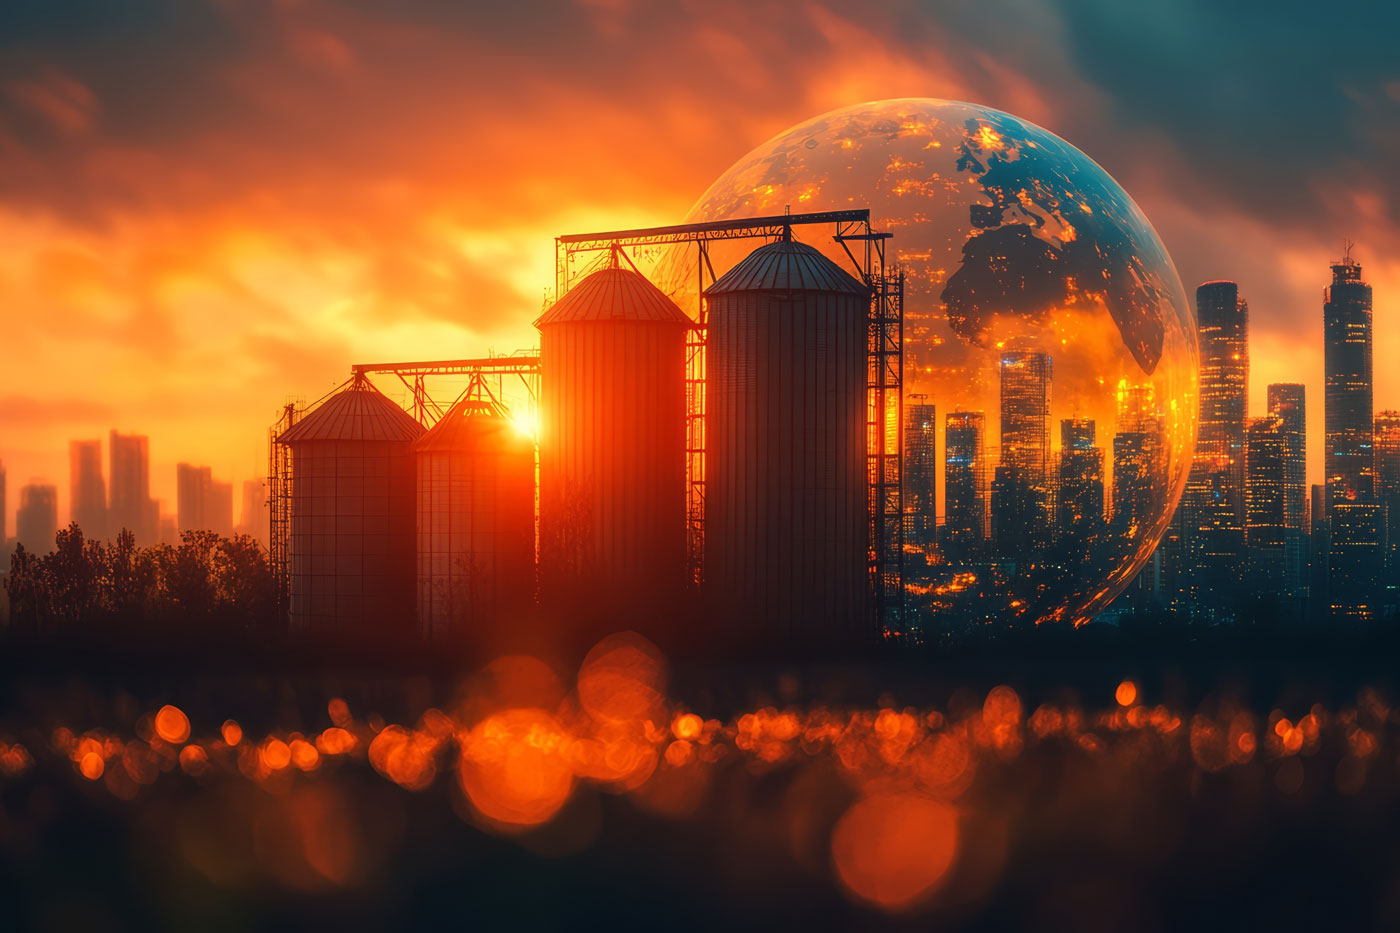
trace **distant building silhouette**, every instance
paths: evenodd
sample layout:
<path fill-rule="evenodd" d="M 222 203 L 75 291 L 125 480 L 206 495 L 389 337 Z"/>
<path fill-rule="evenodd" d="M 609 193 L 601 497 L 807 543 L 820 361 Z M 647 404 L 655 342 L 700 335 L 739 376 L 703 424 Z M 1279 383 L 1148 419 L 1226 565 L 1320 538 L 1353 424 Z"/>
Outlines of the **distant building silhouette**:
<path fill-rule="evenodd" d="M 180 544 L 180 536 L 176 516 L 168 513 L 160 513 L 158 521 L 158 543 L 173 546 Z"/>
<path fill-rule="evenodd" d="M 181 462 L 177 467 L 177 519 L 179 533 L 194 530 L 208 530 L 225 537 L 231 537 L 234 531 L 233 512 L 233 488 L 231 483 L 213 480 L 211 468 Z"/>
<path fill-rule="evenodd" d="M 0 460 L 0 557 L 8 557 L 8 529 L 7 520 L 8 516 L 7 487 L 7 477 L 3 462 Z M 4 567 L 0 567 L 0 572 L 8 571 L 8 563 Z"/>
<path fill-rule="evenodd" d="M 1330 612 L 1327 599 L 1327 557 L 1326 484 L 1311 484 L 1309 488 L 1309 585 L 1308 616 L 1314 622 L 1324 620 Z"/>
<path fill-rule="evenodd" d="M 213 481 L 210 485 L 205 507 L 206 528 L 226 538 L 230 537 L 234 534 L 233 505 L 233 486 L 231 482 Z"/>
<path fill-rule="evenodd" d="M 1400 608 L 1400 411 L 1388 410 L 1376 414 L 1374 430 L 1375 466 L 1375 490 L 1377 499 L 1383 510 L 1386 533 L 1383 561 L 1382 605 L 1391 613 Z"/>
<path fill-rule="evenodd" d="M 945 534 L 947 551 L 953 560 L 968 561 L 981 550 L 985 538 L 988 515 L 985 416 L 982 412 L 951 412 L 945 418 Z"/>
<path fill-rule="evenodd" d="M 159 513 L 157 503 L 150 498 L 149 475 L 149 442 L 147 437 L 139 435 L 123 435 L 114 430 L 109 435 L 109 489 L 108 532 L 114 539 L 124 528 L 131 531 L 138 545 L 147 546 L 157 541 Z"/>
<path fill-rule="evenodd" d="M 1142 431 L 1121 431 L 1114 435 L 1112 453 L 1113 463 L 1112 528 L 1115 535 L 1126 537 L 1136 537 L 1150 516 L 1154 505 L 1153 498 L 1154 493 L 1152 467 L 1155 436 Z"/>
<path fill-rule="evenodd" d="M 262 479 L 244 480 L 242 487 L 240 522 L 236 528 L 237 533 L 248 535 L 268 546 L 270 535 L 270 515 L 266 480 Z"/>
<path fill-rule="evenodd" d="M 1289 442 L 1279 415 L 1268 415 L 1251 420 L 1247 436 L 1246 522 L 1245 529 L 1248 550 L 1247 589 L 1253 596 L 1278 597 L 1287 590 L 1287 518 Z"/>
<path fill-rule="evenodd" d="M 1135 549 L 1157 519 L 1158 504 L 1164 495 L 1166 442 L 1163 419 L 1152 384 L 1130 384 L 1126 379 L 1119 382 L 1117 398 L 1117 430 L 1113 438 L 1111 450 L 1113 473 L 1109 526 L 1112 540 L 1116 546 Z M 1154 609 L 1172 601 L 1173 585 L 1181 558 L 1180 515 L 1179 508 L 1171 519 L 1162 538 L 1124 596 L 1135 608 Z"/>
<path fill-rule="evenodd" d="M 70 442 L 70 505 L 72 521 L 76 522 L 83 531 L 85 538 L 93 540 L 105 540 L 107 536 L 107 497 L 106 486 L 102 473 L 101 440 L 76 440 Z"/>
<path fill-rule="evenodd" d="M 20 493 L 20 504 L 17 514 L 17 538 L 27 551 L 41 554 L 53 551 L 57 529 L 57 486 L 35 482 L 22 487 Z"/>
<path fill-rule="evenodd" d="M 1074 538 L 1086 543 L 1097 536 L 1103 524 L 1105 503 L 1103 450 L 1096 445 L 1096 426 L 1094 420 L 1075 418 L 1061 420 L 1061 449 L 1055 493 L 1055 525 L 1057 534 L 1063 538 Z"/>
<path fill-rule="evenodd" d="M 904 444 L 904 479 L 905 543 L 924 549 L 932 548 L 936 543 L 936 489 L 938 465 L 936 450 L 936 405 L 926 402 L 926 395 L 910 395 L 905 405 Z"/>
<path fill-rule="evenodd" d="M 195 530 L 205 530 L 211 528 L 209 511 L 213 482 L 211 468 L 192 465 L 188 463 L 178 463 L 177 468 L 177 520 L 179 533 Z"/>
<path fill-rule="evenodd" d="M 1309 493 L 1306 478 L 1306 388 L 1300 384 L 1270 384 L 1267 390 L 1268 413 L 1280 419 L 1280 428 L 1285 444 L 1284 490 L 1285 526 L 1284 592 L 1291 600 L 1307 599 L 1309 589 L 1308 568 L 1308 539 Z"/>

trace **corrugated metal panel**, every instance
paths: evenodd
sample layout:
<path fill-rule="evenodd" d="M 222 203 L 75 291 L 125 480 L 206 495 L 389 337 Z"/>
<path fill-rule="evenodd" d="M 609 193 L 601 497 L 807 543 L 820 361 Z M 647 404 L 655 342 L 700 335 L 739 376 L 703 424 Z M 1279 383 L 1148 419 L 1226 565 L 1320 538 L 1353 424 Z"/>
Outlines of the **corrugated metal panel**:
<path fill-rule="evenodd" d="M 740 263 L 731 269 L 705 292 L 709 296 L 758 291 L 787 291 L 820 292 L 869 296 L 869 288 L 837 266 L 811 246 L 793 241 L 781 240 L 756 249 Z"/>
<path fill-rule="evenodd" d="M 417 443 L 417 572 L 419 623 L 425 639 L 469 637 L 478 640 L 489 635 L 488 629 L 508 612 L 522 608 L 532 599 L 534 587 L 534 495 L 535 471 L 533 442 L 516 428 L 495 405 L 485 400 L 465 399 L 457 404 Z"/>
<path fill-rule="evenodd" d="M 292 447 L 292 466 L 289 549 L 290 575 L 290 617 L 293 630 L 332 629 L 342 632 L 406 630 L 413 614 L 415 473 L 412 449 L 408 441 L 311 441 L 297 441 Z"/>
<path fill-rule="evenodd" d="M 684 574 L 685 494 L 684 469 L 684 352 L 687 320 L 678 310 L 663 322 L 617 307 L 606 317 L 541 319 L 541 415 L 540 474 L 541 592 L 544 597 L 591 601 L 591 609 L 610 609 L 620 614 L 655 611 L 654 598 L 675 595 Z M 599 276 L 614 278 L 617 270 L 603 270 L 576 286 L 570 298 Z"/>
<path fill-rule="evenodd" d="M 424 432 L 422 426 L 401 408 L 382 394 L 365 377 L 356 377 L 349 386 L 327 400 L 278 437 L 281 443 L 294 444 L 309 441 L 348 441 L 352 440 L 412 442 Z"/>
<path fill-rule="evenodd" d="M 794 281 L 775 272 L 767 259 L 763 264 L 745 262 L 755 271 L 730 280 L 730 288 L 709 291 L 707 453 L 706 582 L 714 602 L 741 626 L 795 640 L 840 640 L 862 630 L 868 607 L 865 438 L 867 297 L 864 289 L 824 287 L 815 291 L 773 289 L 772 283 Z M 816 267 L 799 279 L 828 284 L 844 273 L 818 254 L 819 263 L 804 256 L 803 264 Z M 756 251 L 792 255 L 791 244 L 773 244 Z M 735 282 L 752 282 L 756 290 L 737 290 Z"/>
<path fill-rule="evenodd" d="M 569 322 L 609 322 L 624 321 L 666 323 L 688 326 L 691 322 L 687 315 L 657 287 L 633 269 L 608 268 L 591 273 L 576 285 L 534 323 L 539 327 Z"/>

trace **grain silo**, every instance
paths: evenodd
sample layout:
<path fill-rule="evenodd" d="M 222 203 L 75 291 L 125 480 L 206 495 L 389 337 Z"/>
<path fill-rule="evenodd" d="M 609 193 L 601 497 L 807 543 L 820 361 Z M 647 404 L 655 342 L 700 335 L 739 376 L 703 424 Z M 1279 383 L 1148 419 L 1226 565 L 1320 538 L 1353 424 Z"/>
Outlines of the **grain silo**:
<path fill-rule="evenodd" d="M 338 632 L 410 635 L 414 607 L 415 483 L 413 443 L 424 431 L 420 425 L 359 373 L 347 385 L 277 437 L 291 452 L 288 545 L 290 620 L 293 631 L 330 630 Z"/>
<path fill-rule="evenodd" d="M 417 572 L 419 626 L 424 638 L 433 641 L 470 639 L 474 644 L 490 638 L 489 628 L 532 602 L 534 589 L 535 534 L 534 530 L 535 466 L 534 443 L 483 390 L 479 382 L 415 443 L 417 466 Z"/>
<path fill-rule="evenodd" d="M 869 606 L 866 439 L 867 398 L 866 343 L 870 290 L 815 249 L 787 238 L 758 248 L 708 289 L 705 579 L 712 605 L 740 629 L 740 637 L 800 644 L 854 640 L 867 630 Z"/>
<path fill-rule="evenodd" d="M 541 594 L 546 602 L 621 628 L 661 616 L 682 587 L 685 563 L 685 343 L 690 320 L 679 307 L 637 271 L 618 267 L 615 263 L 583 278 L 536 322 L 541 334 L 540 511 Z"/>

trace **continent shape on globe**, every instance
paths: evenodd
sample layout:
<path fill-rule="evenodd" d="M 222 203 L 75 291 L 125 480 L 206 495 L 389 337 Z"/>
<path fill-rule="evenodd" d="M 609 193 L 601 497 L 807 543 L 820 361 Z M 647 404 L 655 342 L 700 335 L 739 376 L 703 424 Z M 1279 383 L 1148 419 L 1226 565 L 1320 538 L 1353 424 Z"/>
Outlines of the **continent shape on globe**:
<path fill-rule="evenodd" d="M 1059 508 L 1056 472 L 1065 461 L 1061 430 L 1089 437 L 1104 501 L 1101 527 L 1071 560 L 1057 544 L 1029 554 L 982 554 L 960 566 L 938 547 L 929 548 L 928 598 L 941 605 L 978 603 L 977 619 L 1087 620 L 1111 601 L 1150 557 L 1184 488 L 1195 429 L 1195 325 L 1175 268 L 1147 218 L 1117 182 L 1089 157 L 1054 134 L 1018 117 L 974 104 L 919 98 L 862 103 L 824 114 L 784 131 L 738 160 L 703 193 L 686 218 L 688 222 L 868 207 L 874 229 L 892 233 L 887 260 L 905 276 L 905 393 L 919 393 L 937 408 L 936 439 L 940 468 L 947 450 L 944 418 L 971 414 L 980 420 L 978 485 L 985 542 L 992 541 L 997 482 L 1004 490 L 1026 458 L 1009 451 L 1025 441 L 1025 428 L 1003 423 L 1002 385 L 1012 352 L 1042 357 L 1048 387 L 1039 424 L 1044 448 L 1039 475 L 1027 480 L 1039 502 L 1021 513 L 1032 525 L 1052 522 Z M 685 308 L 698 307 L 694 251 L 672 248 L 658 256 L 653 275 Z M 797 227 L 793 232 L 848 269 L 851 261 L 826 227 Z M 729 240 L 709 246 L 714 266 L 722 272 L 758 244 Z M 947 512 L 947 483 L 940 476 L 935 495 L 940 523 Z"/>

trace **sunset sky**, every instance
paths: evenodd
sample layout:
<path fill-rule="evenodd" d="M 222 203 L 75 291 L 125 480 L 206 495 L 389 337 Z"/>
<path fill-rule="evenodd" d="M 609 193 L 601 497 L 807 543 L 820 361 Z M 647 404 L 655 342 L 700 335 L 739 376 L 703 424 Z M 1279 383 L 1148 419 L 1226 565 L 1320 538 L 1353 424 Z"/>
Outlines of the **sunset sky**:
<path fill-rule="evenodd" d="M 1267 382 L 1304 381 L 1309 391 L 1311 481 L 1321 478 L 1321 293 L 1346 235 L 1375 291 L 1377 409 L 1400 407 L 1400 60 L 1393 50 L 1400 12 L 1328 14 L 1326 4 L 1272 4 L 1261 17 L 1229 12 L 1215 0 L 1147 4 L 1105 0 L 911 3 L 589 0 L 523 3 L 191 0 L 55 1 L 0 5 L 0 458 L 9 472 L 9 533 L 20 485 L 40 476 L 60 486 L 60 520 L 68 515 L 67 441 L 119 430 L 151 435 L 153 491 L 173 513 L 176 461 L 203 462 L 234 483 L 266 472 L 267 426 L 288 397 L 315 398 L 344 378 L 352 361 L 476 356 L 534 345 L 533 321 L 552 283 L 553 237 L 563 232 L 675 222 L 730 164 L 777 132 L 824 111 L 869 99 L 923 96 L 975 101 L 1020 115 L 1068 139 L 1105 167 L 1141 205 L 1171 252 L 1189 294 L 1203 279 L 1235 278 L 1251 307 L 1251 413 L 1262 413 Z"/>

